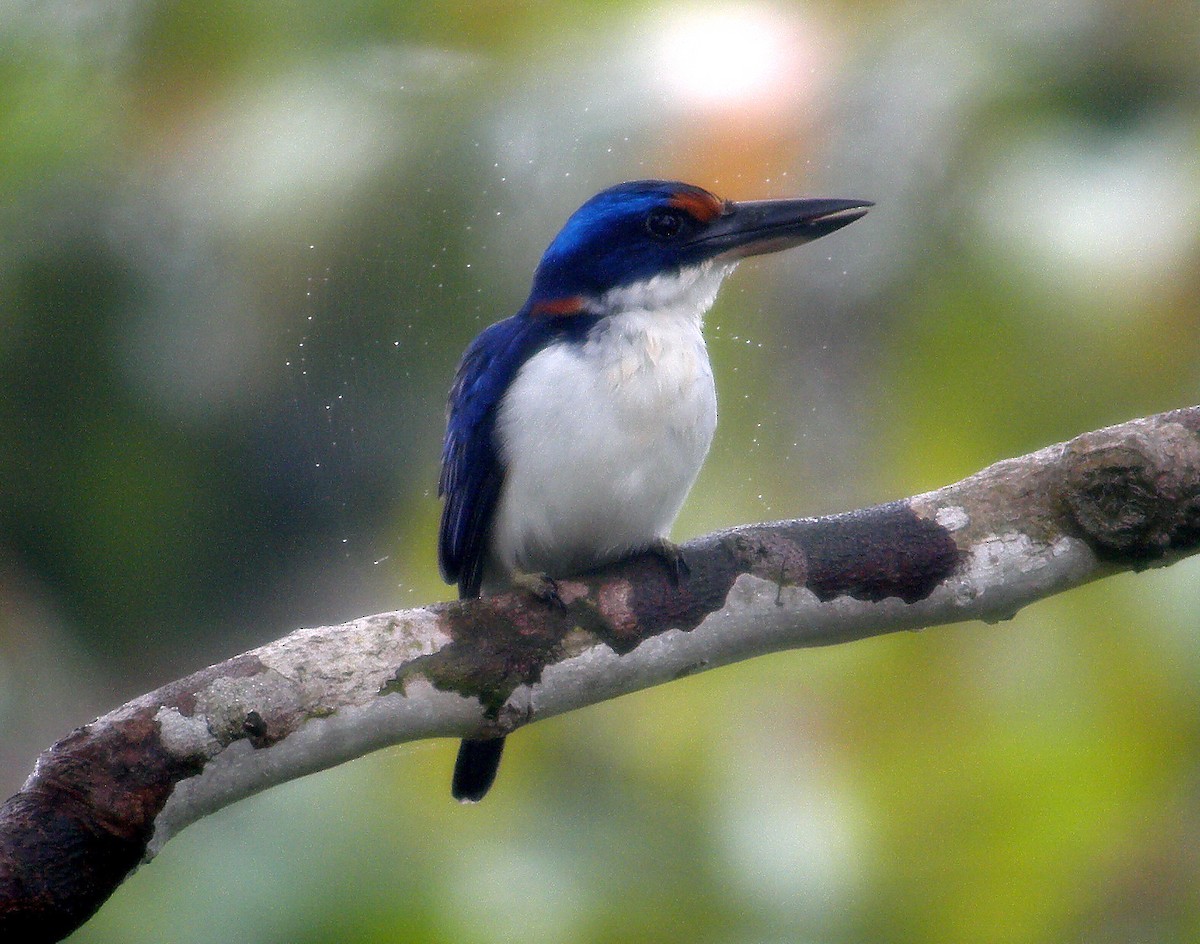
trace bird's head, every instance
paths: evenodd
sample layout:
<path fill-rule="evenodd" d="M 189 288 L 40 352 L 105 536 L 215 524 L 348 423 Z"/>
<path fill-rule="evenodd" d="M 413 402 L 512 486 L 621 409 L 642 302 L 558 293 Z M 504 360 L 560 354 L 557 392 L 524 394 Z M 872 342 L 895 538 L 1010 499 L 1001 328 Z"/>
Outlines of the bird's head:
<path fill-rule="evenodd" d="M 699 187 L 674 181 L 644 180 L 620 184 L 597 193 L 575 212 L 549 246 L 536 271 L 527 310 L 534 315 L 566 315 L 584 312 L 602 313 L 624 305 L 672 304 L 671 294 L 684 292 L 704 273 L 716 273 L 713 292 L 722 275 L 744 257 L 783 250 L 830 234 L 866 214 L 870 201 L 839 199 L 792 199 L 734 202 L 723 200 Z"/>

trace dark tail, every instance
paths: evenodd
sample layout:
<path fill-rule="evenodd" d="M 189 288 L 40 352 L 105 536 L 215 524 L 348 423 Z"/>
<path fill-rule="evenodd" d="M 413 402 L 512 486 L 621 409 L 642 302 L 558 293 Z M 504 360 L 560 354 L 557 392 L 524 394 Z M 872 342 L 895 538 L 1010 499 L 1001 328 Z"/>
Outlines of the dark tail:
<path fill-rule="evenodd" d="M 495 780 L 504 747 L 505 737 L 483 740 L 465 739 L 461 741 L 452 780 L 452 796 L 462 802 L 477 802 L 485 796 Z"/>

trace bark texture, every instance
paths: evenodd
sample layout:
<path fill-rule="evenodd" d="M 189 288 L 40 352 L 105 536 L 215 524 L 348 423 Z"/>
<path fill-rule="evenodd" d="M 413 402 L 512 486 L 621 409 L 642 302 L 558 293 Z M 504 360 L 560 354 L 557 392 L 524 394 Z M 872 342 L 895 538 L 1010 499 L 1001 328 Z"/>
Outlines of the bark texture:
<path fill-rule="evenodd" d="M 996 465 L 939 491 L 842 515 L 741 527 L 703 537 L 685 547 L 690 572 L 681 579 L 650 554 L 560 584 L 561 607 L 510 594 L 367 617 L 339 626 L 306 629 L 162 687 L 76 730 L 43 753 L 23 789 L 0 806 L 0 940 L 58 941 L 88 919 L 135 867 L 184 826 L 251 793 L 391 744 L 426 737 L 503 735 L 533 721 L 708 668 L 781 649 L 836 643 L 894 631 L 972 619 L 1003 620 L 1034 600 L 1118 571 L 1171 563 L 1200 549 L 1200 406 L 1123 423 Z"/>

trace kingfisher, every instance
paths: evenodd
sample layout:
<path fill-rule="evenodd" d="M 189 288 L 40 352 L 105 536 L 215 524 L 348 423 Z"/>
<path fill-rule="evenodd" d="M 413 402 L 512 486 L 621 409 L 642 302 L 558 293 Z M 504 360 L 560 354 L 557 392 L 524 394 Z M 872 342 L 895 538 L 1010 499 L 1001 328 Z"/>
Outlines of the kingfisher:
<path fill-rule="evenodd" d="M 439 489 L 443 504 L 439 536 L 440 573 L 465 599 L 521 587 L 552 603 L 557 600 L 556 580 L 647 550 L 663 558 L 677 578 L 687 575 L 686 560 L 667 536 L 709 450 L 717 419 L 717 400 L 701 324 L 723 280 L 742 258 L 783 250 L 829 235 L 863 216 L 872 202 L 853 199 L 786 199 L 733 202 L 679 181 L 637 180 L 607 188 L 583 203 L 549 245 L 534 273 L 530 294 L 518 313 L 483 330 L 465 350 L 450 390 Z M 463 739 L 452 778 L 452 795 L 463 803 L 481 800 L 495 781 L 505 738 Z"/>

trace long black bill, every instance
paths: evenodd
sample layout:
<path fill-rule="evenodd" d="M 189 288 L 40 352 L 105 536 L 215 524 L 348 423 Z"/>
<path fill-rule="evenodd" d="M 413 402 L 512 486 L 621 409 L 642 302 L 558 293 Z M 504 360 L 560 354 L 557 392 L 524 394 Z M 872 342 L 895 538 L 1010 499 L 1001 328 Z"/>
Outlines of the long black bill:
<path fill-rule="evenodd" d="M 725 211 L 693 239 L 693 246 L 709 258 L 731 261 L 754 255 L 775 252 L 809 242 L 834 232 L 864 216 L 874 202 L 864 200 L 819 198 L 815 199 L 786 199 L 726 203 Z"/>

